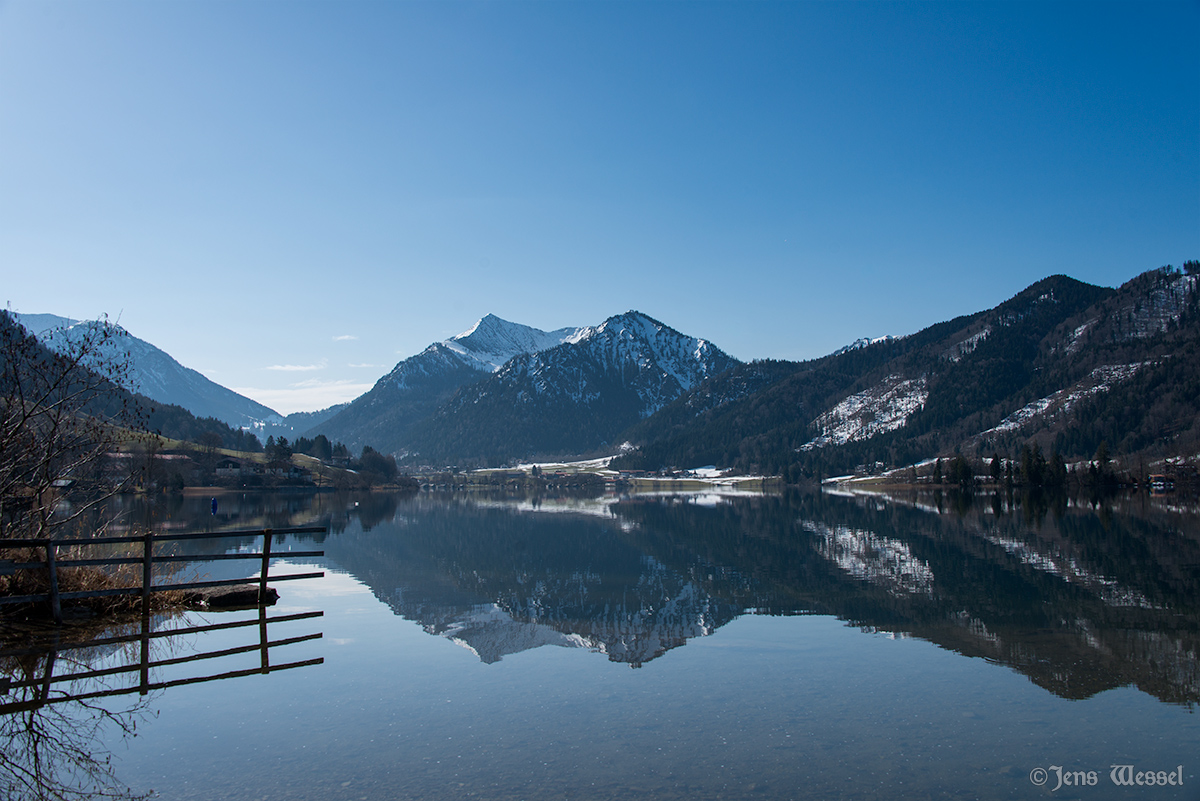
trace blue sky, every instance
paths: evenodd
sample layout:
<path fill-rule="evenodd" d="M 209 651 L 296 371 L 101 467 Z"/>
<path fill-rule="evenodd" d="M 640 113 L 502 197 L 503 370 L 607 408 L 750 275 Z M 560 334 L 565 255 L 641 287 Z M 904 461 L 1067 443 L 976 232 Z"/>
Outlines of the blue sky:
<path fill-rule="evenodd" d="M 353 398 L 399 361 L 489 313 L 545 329 L 587 324 L 635 308 L 742 358 L 815 358 L 861 336 L 910 333 L 932 323 L 994 305 L 1050 273 L 1114 286 L 1147 269 L 1200 255 L 1200 4 L 1184 3 L 370 2 L 0 2 L 0 299 L 18 312 L 111 317 L 188 365 L 285 413 Z"/>

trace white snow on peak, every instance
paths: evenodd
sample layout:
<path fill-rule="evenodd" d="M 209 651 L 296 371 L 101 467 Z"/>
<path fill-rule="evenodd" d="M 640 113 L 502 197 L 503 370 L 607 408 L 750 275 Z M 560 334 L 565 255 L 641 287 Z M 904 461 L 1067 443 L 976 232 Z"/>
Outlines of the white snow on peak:
<path fill-rule="evenodd" d="M 504 320 L 489 313 L 468 330 L 440 343 L 474 365 L 478 369 L 494 372 L 510 359 L 519 354 L 534 353 L 551 348 L 569 341 L 575 341 L 585 329 L 579 328 L 564 328 L 549 332 Z"/>
<path fill-rule="evenodd" d="M 120 326 L 106 319 L 80 321 L 49 314 L 13 314 L 16 320 L 52 350 L 63 354 L 86 339 L 101 343 L 88 366 L 96 368 L 107 364 L 117 366 L 119 375 L 114 376 L 124 387 L 161 403 L 176 404 L 201 417 L 215 417 L 234 427 L 255 427 L 265 423 L 282 423 L 282 417 L 275 411 L 214 382 L 192 369 L 186 367 L 158 347 L 129 333 Z"/>
<path fill-rule="evenodd" d="M 57 329 L 69 329 L 83 322 L 82 321 L 51 314 L 18 314 L 14 313 L 13 316 L 28 332 L 41 339 L 44 334 Z"/>
<path fill-rule="evenodd" d="M 706 340 L 687 336 L 639 312 L 631 311 L 611 317 L 598 326 L 579 329 L 572 339 L 572 353 L 555 351 L 527 359 L 525 364 L 514 364 L 510 369 L 514 376 L 528 374 L 535 378 L 534 390 L 539 394 L 550 392 L 568 396 L 576 402 L 589 402 L 595 392 L 584 379 L 582 370 L 594 370 L 619 380 L 622 385 L 636 391 L 642 405 L 641 414 L 647 416 L 710 376 L 737 362 Z"/>
<path fill-rule="evenodd" d="M 469 329 L 449 339 L 431 344 L 421 353 L 400 362 L 381 381 L 401 389 L 428 377 L 465 366 L 483 372 L 496 372 L 513 357 L 549 349 L 569 341 L 575 341 L 586 328 L 564 328 L 549 332 L 505 320 L 489 313 L 479 320 Z"/>

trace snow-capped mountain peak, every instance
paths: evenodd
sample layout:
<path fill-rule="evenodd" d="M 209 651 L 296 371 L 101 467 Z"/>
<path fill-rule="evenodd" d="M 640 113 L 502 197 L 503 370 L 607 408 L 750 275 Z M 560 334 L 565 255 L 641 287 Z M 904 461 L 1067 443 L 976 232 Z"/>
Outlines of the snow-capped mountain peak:
<path fill-rule="evenodd" d="M 494 453 L 515 454 L 585 452 L 609 441 L 622 430 L 648 416 L 704 380 L 739 363 L 706 340 L 689 337 L 640 312 L 632 311 L 611 317 L 599 325 L 580 329 L 555 347 L 513 357 L 491 376 L 457 393 L 413 439 L 414 451 L 433 457 L 441 453 L 462 452 L 472 456 L 487 449 Z"/>
<path fill-rule="evenodd" d="M 564 328 L 548 332 L 528 326 L 507 321 L 492 314 L 488 314 L 479 320 L 471 329 L 441 343 L 454 352 L 477 364 L 476 368 L 494 372 L 515 355 L 526 353 L 532 353 L 553 347 L 578 337 L 584 328 Z"/>
<path fill-rule="evenodd" d="M 160 348 L 129 333 L 121 327 L 105 319 L 80 321 L 49 314 L 14 314 L 14 319 L 54 351 L 64 352 L 81 339 L 100 329 L 108 334 L 97 357 L 98 362 L 127 363 L 130 370 L 124 375 L 127 390 L 143 394 L 156 402 L 181 406 L 199 417 L 215 417 L 234 427 L 258 427 L 264 424 L 280 424 L 284 420 L 277 412 L 212 381 L 193 369 L 185 367 Z"/>
<path fill-rule="evenodd" d="M 675 380 L 680 391 L 690 389 L 712 373 L 730 366 L 733 362 L 729 357 L 706 340 L 687 336 L 638 311 L 633 310 L 608 318 L 599 326 L 582 329 L 573 343 L 598 343 L 594 346 L 601 362 L 609 366 L 632 362 L 642 367 L 653 366 Z M 650 402 L 654 409 L 661 407 L 662 402 Z"/>
<path fill-rule="evenodd" d="M 355 447 L 367 444 L 393 451 L 406 450 L 411 427 L 426 418 L 458 388 L 479 381 L 500 370 L 503 365 L 515 357 L 555 347 L 577 336 L 582 329 L 565 328 L 549 332 L 504 320 L 491 313 L 478 320 L 470 329 L 453 337 L 430 345 L 420 353 L 402 360 L 369 391 L 336 415 L 313 429 Z"/>

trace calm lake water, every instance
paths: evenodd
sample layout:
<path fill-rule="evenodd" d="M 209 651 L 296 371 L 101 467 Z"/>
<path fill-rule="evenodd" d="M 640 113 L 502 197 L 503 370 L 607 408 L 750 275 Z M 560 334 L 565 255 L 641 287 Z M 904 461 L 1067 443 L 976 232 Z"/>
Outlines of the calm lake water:
<path fill-rule="evenodd" d="M 268 623 L 269 665 L 323 661 L 263 674 L 258 611 L 194 614 L 154 621 L 157 631 L 243 621 L 249 625 L 153 639 L 151 650 L 150 684 L 239 674 L 211 681 L 23 709 L 2 718 L 3 768 L 18 776 L 36 748 L 43 782 L 59 782 L 58 795 L 108 782 L 167 799 L 902 799 L 951 798 L 1200 799 L 1200 517 L 1174 499 L 1120 499 L 1099 507 L 942 498 L 883 499 L 797 493 L 773 496 L 664 495 L 529 500 L 479 495 L 224 495 L 214 517 L 207 498 L 166 500 L 151 510 L 130 501 L 124 516 L 176 531 L 327 524 L 326 535 L 288 537 L 276 550 L 325 550 L 325 557 L 277 561 L 283 573 L 324 569 L 325 577 L 277 584 L 281 599 L 268 618 L 321 610 L 323 617 Z M 139 664 L 135 642 L 96 648 L 4 657 L 5 676 L 30 682 L 0 700 L 46 699 L 136 687 L 139 672 L 95 676 L 39 690 L 43 677 Z M 1184 784 L 1117 786 L 1111 778 L 1116 764 L 1176 781 Z M 254 564 L 225 561 L 197 568 L 212 577 L 253 576 Z M 220 548 L 257 550 L 248 540 L 221 541 Z M 247 651 L 187 662 L 192 656 L 241 648 Z M 79 753 L 112 760 L 93 766 Z"/>

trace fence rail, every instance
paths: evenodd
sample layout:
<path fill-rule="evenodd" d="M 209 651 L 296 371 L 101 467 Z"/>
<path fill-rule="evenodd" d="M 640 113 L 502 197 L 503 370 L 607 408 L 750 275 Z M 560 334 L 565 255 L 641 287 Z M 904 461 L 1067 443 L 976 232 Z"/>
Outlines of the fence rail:
<path fill-rule="evenodd" d="M 20 570 L 46 569 L 48 575 L 49 591 L 45 593 L 0 597 L 0 605 L 10 604 L 48 602 L 56 623 L 62 623 L 61 601 L 123 595 L 141 595 L 146 606 L 150 593 L 259 583 L 258 601 L 260 605 L 266 602 L 268 582 L 320 577 L 324 575 L 324 571 L 306 573 L 269 576 L 271 559 L 288 557 L 310 558 L 324 556 L 324 550 L 272 553 L 272 540 L 277 535 L 312 533 L 325 533 L 326 527 L 297 527 L 175 534 L 155 534 L 149 531 L 144 535 L 62 539 L 48 538 L 26 539 L 0 539 L 0 549 L 43 548 L 45 555 L 44 561 L 30 561 L 0 560 L 0 575 L 8 575 Z M 152 579 L 153 565 L 158 563 L 240 559 L 258 560 L 261 566 L 258 579 L 230 579 L 154 585 Z M 88 566 L 100 567 L 135 564 L 143 565 L 141 584 L 136 586 L 73 592 L 59 592 L 58 569 Z M 261 552 L 251 553 L 184 555 L 153 555 L 155 543 L 249 536 L 262 536 Z M 142 544 L 142 556 L 59 560 L 56 555 L 60 547 L 83 547 L 135 543 Z"/>

